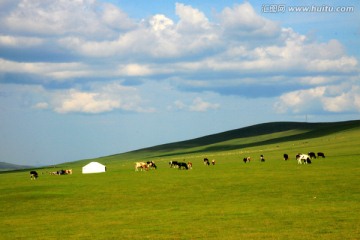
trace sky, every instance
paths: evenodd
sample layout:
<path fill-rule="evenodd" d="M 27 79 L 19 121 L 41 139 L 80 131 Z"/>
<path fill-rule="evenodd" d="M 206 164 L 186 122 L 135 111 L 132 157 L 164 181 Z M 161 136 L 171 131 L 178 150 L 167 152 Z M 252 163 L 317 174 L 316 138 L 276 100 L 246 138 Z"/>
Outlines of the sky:
<path fill-rule="evenodd" d="M 172 142 L 180 141 L 262 123 L 275 121 L 324 122 L 342 121 L 360 119 L 360 1 L 228 1 L 116 0 L 0 0 L 0 162 L 30 165 L 49 165 L 110 155 Z"/>

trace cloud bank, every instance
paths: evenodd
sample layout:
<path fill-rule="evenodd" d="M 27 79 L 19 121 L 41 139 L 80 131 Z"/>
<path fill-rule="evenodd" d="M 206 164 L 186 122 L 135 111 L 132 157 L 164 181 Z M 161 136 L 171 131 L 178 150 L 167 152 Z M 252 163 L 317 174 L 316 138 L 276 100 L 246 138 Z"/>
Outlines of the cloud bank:
<path fill-rule="evenodd" d="M 144 19 L 132 19 L 117 5 L 93 0 L 71 1 L 62 0 L 50 1 L 5 0 L 0 5 L 0 84 L 6 89 L 5 85 L 12 84 L 33 86 L 28 93 L 32 99 L 32 107 L 39 110 L 50 110 L 60 114 L 80 113 L 95 114 L 116 111 L 151 113 L 168 109 L 169 105 L 178 110 L 187 111 L 213 111 L 220 108 L 220 103 L 198 97 L 191 100 L 172 97 L 165 92 L 163 106 L 153 107 L 146 99 L 151 93 L 138 90 L 150 82 L 166 83 L 187 98 L 187 93 L 195 93 L 211 92 L 224 96 L 234 95 L 244 98 L 277 98 L 273 109 L 278 113 L 329 112 L 334 113 L 351 112 L 356 113 L 360 112 L 359 62 L 357 58 L 348 54 L 344 45 L 337 39 L 322 41 L 314 40 L 288 27 L 260 15 L 249 2 L 226 7 L 212 16 L 206 16 L 201 10 L 182 3 L 176 3 L 173 9 L 178 19 L 172 19 L 162 12 Z M 31 91 L 40 87 L 41 91 Z"/>

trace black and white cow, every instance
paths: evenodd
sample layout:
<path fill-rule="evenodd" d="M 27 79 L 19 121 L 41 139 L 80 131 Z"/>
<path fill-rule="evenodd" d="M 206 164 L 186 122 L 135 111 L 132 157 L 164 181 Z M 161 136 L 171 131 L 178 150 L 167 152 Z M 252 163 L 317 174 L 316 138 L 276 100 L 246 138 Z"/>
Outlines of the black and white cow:
<path fill-rule="evenodd" d="M 286 154 L 283 154 L 283 157 L 285 161 L 289 159 L 289 158 L 288 154 L 284 153 Z"/>
<path fill-rule="evenodd" d="M 205 165 L 209 166 L 210 164 L 209 160 L 207 159 L 209 158 L 204 158 L 203 162 L 204 160 L 204 165 Z"/>
<path fill-rule="evenodd" d="M 174 168 L 178 167 L 178 162 L 176 161 L 170 161 L 169 164 L 170 168 Z"/>
<path fill-rule="evenodd" d="M 149 169 L 157 169 L 157 167 L 154 161 L 147 161 L 147 166 L 148 164 Z"/>
<path fill-rule="evenodd" d="M 30 177 L 32 181 L 34 179 L 35 181 L 38 177 L 38 173 L 36 171 L 32 170 L 31 172 L 30 170 Z"/>
<path fill-rule="evenodd" d="M 305 154 L 300 154 L 300 153 L 296 155 L 296 158 L 298 162 L 298 164 L 311 164 L 311 159 L 309 155 Z"/>

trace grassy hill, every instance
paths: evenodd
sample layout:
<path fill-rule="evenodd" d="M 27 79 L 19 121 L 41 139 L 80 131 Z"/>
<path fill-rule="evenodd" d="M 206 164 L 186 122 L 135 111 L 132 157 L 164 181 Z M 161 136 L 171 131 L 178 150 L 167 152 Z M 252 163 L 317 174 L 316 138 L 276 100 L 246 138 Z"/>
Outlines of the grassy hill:
<path fill-rule="evenodd" d="M 276 122 L 260 124 L 219 133 L 201 137 L 189 140 L 160 145 L 120 154 L 102 157 L 96 160 L 103 162 L 103 163 L 126 159 L 159 159 L 167 157 L 178 158 L 186 158 L 195 154 L 200 155 L 213 154 L 221 152 L 227 152 L 231 151 L 240 152 L 245 149 L 253 148 L 258 146 L 262 148 L 288 142 L 300 141 L 319 138 L 354 129 L 360 128 L 360 120 L 337 122 L 321 123 L 289 122 Z M 301 148 L 294 149 L 295 153 L 301 152 Z"/>
<path fill-rule="evenodd" d="M 31 166 L 27 166 L 14 164 L 4 162 L 0 162 L 0 171 L 4 171 L 17 170 L 31 168 Z"/>
<path fill-rule="evenodd" d="M 30 180 L 28 171 L 19 171 L 0 174 L 0 233 L 1 239 L 139 239 L 211 239 L 293 240 L 342 239 L 359 239 L 360 205 L 359 179 L 360 163 L 360 120 L 334 123 L 267 123 L 203 137 L 192 140 L 156 146 L 126 153 L 62 164 L 59 168 L 72 168 L 74 173 L 66 176 L 48 175 L 54 168 L 37 169 L 40 174 L 38 181 Z M 323 151 L 327 158 L 314 159 L 312 164 L 298 165 L 294 158 L 296 152 Z M 81 166 L 93 160 L 106 164 L 108 172 L 99 174 L 81 174 Z M 134 172 L 134 161 L 153 160 L 159 165 L 157 170 Z M 193 169 L 188 171 L 169 168 L 168 161 L 176 160 L 193 162 Z M 203 161 L 204 156 L 216 160 L 216 166 L 204 166 Z M 241 161 L 244 156 L 252 156 L 252 161 L 246 164 Z M 288 153 L 291 158 L 287 161 L 283 160 L 283 153 Z M 266 162 L 260 162 L 259 155 L 265 155 Z"/>

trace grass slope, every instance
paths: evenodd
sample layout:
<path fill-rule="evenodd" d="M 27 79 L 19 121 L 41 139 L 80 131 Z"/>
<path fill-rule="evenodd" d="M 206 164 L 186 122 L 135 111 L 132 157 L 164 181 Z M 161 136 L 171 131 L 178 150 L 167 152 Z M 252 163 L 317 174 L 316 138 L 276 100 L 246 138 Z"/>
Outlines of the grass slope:
<path fill-rule="evenodd" d="M 19 165 L 18 165 L 4 162 L 0 162 L 0 171 L 9 171 L 13 170 L 26 169 L 31 168 L 31 166 Z"/>
<path fill-rule="evenodd" d="M 30 180 L 27 172 L 0 173 L 0 239 L 210 239 L 359 239 L 360 233 L 359 221 L 360 197 L 359 185 L 360 155 L 359 145 L 360 127 L 359 121 L 337 123 L 301 124 L 274 123 L 259 125 L 265 129 L 245 128 L 245 133 L 226 132 L 222 134 L 234 137 L 225 137 L 220 141 L 210 136 L 165 146 L 167 148 L 157 147 L 95 159 L 107 165 L 108 173 L 81 175 L 81 166 L 94 159 L 62 164 L 61 168 L 73 168 L 75 174 L 66 176 L 53 176 L 42 173 L 37 181 Z M 323 151 L 327 158 L 314 159 L 312 165 L 298 165 L 294 159 L 296 152 Z M 145 172 L 134 172 L 134 161 L 149 159 L 157 161 L 158 169 Z M 174 159 L 194 162 L 194 168 L 188 171 L 169 168 L 167 162 Z M 205 156 L 217 161 L 216 166 L 204 166 L 201 159 Z M 252 156 L 252 162 L 245 164 L 240 160 L 245 156 Z M 286 152 L 292 158 L 288 161 L 284 161 L 281 155 Z M 259 162 L 260 153 L 265 156 L 266 162 Z M 52 169 L 39 169 L 39 173 L 54 170 Z"/>

